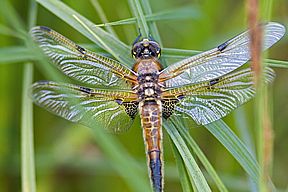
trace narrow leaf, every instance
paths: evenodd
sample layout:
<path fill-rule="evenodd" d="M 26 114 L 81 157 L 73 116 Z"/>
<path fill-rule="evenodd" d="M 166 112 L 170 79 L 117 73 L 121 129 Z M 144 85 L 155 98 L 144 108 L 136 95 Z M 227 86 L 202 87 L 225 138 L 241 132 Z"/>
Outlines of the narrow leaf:
<path fill-rule="evenodd" d="M 145 16 L 143 10 L 139 1 L 137 0 L 128 0 L 129 4 L 132 10 L 133 15 L 136 17 L 137 23 L 139 28 L 142 35 L 142 36 L 147 37 L 149 36 L 149 30 Z"/>
<path fill-rule="evenodd" d="M 247 148 L 242 142 L 231 130 L 222 120 L 219 120 L 215 122 L 205 126 L 224 146 L 232 155 L 239 163 L 243 168 L 251 177 L 254 182 L 257 182 L 259 175 L 259 166 L 256 161 Z"/>
<path fill-rule="evenodd" d="M 8 63 L 23 62 L 37 58 L 35 56 L 30 50 L 23 46 L 9 46 L 11 47 L 4 48 L 0 48 L 0 63 L 6 64 Z"/>
<path fill-rule="evenodd" d="M 193 183 L 194 183 L 197 190 L 198 191 L 203 191 L 203 192 L 207 191 L 211 191 L 203 174 L 197 164 L 185 142 L 179 133 L 174 125 L 165 121 L 163 122 L 164 126 L 169 135 L 173 141 L 175 145 L 182 157 L 186 167 L 187 171 L 192 178 Z"/>
<path fill-rule="evenodd" d="M 35 174 L 34 151 L 34 147 L 33 124 L 33 105 L 31 100 L 29 97 L 29 88 L 32 83 L 33 75 L 33 64 L 27 63 L 24 67 L 23 81 L 22 100 L 21 123 L 21 170 L 22 188 L 22 192 L 35 192 L 36 190 Z"/>
<path fill-rule="evenodd" d="M 189 175 L 184 164 L 183 160 L 176 147 L 174 143 L 172 142 L 171 141 L 172 148 L 178 170 L 179 175 L 179 179 L 182 187 L 182 190 L 185 191 L 190 192 L 188 191 L 193 191 L 192 185 L 191 184 Z"/>
<path fill-rule="evenodd" d="M 177 129 L 178 129 L 180 134 L 183 138 L 188 146 L 193 149 L 193 151 L 197 156 L 207 171 L 207 172 L 210 176 L 218 188 L 220 192 L 226 192 L 228 191 L 225 186 L 222 182 L 216 171 L 215 171 L 213 167 L 200 148 L 194 140 L 190 135 L 187 128 L 184 127 L 180 122 L 180 121 L 175 118 L 173 118 L 173 123 L 174 121 L 177 125 Z"/>

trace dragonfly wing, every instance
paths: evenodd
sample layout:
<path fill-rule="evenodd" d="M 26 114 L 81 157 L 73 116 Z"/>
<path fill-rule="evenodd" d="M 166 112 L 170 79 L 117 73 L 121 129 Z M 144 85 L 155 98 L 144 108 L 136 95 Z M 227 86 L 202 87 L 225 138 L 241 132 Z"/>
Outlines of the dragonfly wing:
<path fill-rule="evenodd" d="M 137 102 L 134 101 L 137 96 L 132 92 L 100 90 L 87 88 L 85 87 L 67 84 L 60 84 L 49 81 L 40 81 L 33 84 L 32 89 L 32 97 L 35 103 L 40 106 L 55 114 L 73 122 L 77 122 L 86 125 L 95 120 L 95 124 L 100 125 L 106 129 L 107 131 L 117 133 L 129 129 L 138 110 Z M 93 122 L 89 125 L 94 126 Z"/>
<path fill-rule="evenodd" d="M 178 103 L 174 107 L 174 111 L 184 113 L 192 117 L 194 121 L 198 124 L 205 125 L 222 118 L 228 114 L 239 106 L 246 102 L 254 96 L 255 92 L 253 81 L 253 73 L 250 68 L 246 68 L 241 70 L 235 71 L 221 77 L 207 81 L 202 82 L 184 86 L 169 89 L 163 92 L 163 97 L 171 100 L 172 99 L 178 98 Z M 275 75 L 273 70 L 268 67 L 265 71 L 265 77 L 267 83 L 272 81 Z"/>
<path fill-rule="evenodd" d="M 163 80 L 167 79 L 166 84 L 167 87 L 179 86 L 194 83 L 200 82 L 213 79 L 228 73 L 238 68 L 250 60 L 250 36 L 249 30 L 229 40 L 215 48 L 210 50 L 188 58 L 174 64 L 170 66 L 163 70 L 160 76 Z M 263 39 L 263 50 L 266 50 L 282 38 L 285 32 L 285 28 L 280 24 L 271 22 L 264 25 L 262 25 L 264 34 Z"/>
<path fill-rule="evenodd" d="M 75 79 L 88 84 L 95 86 L 105 86 L 114 87 L 131 88 L 131 82 L 134 82 L 137 78 L 134 72 L 128 68 L 116 61 L 107 57 L 102 56 L 90 51 L 83 48 L 60 34 L 49 28 L 41 26 L 38 26 L 31 29 L 31 34 L 35 42 L 37 42 L 44 52 L 57 66 L 57 67 L 67 75 Z"/>

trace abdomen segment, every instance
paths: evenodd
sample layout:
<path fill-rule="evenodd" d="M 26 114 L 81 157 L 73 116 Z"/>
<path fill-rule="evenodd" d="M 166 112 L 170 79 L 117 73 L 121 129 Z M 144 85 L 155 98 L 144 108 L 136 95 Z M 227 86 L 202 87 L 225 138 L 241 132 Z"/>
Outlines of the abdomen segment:
<path fill-rule="evenodd" d="M 163 192 L 163 165 L 162 161 L 163 157 L 162 142 L 162 117 L 161 102 L 156 100 L 149 100 L 147 101 L 142 101 L 140 104 L 140 108 L 141 122 L 143 129 L 143 135 L 146 148 L 147 160 L 149 167 L 150 179 L 152 183 L 155 192 Z"/>

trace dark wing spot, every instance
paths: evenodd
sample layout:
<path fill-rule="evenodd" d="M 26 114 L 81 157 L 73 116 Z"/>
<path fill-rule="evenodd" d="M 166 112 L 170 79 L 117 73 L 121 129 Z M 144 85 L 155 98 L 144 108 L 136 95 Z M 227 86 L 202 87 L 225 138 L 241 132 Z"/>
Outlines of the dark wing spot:
<path fill-rule="evenodd" d="M 209 85 L 212 86 L 218 83 L 219 81 L 218 77 L 217 79 L 214 79 L 209 81 Z"/>
<path fill-rule="evenodd" d="M 125 102 L 121 103 L 123 104 L 125 108 L 125 112 L 133 119 L 134 119 L 138 111 L 138 102 Z"/>
<path fill-rule="evenodd" d="M 86 50 L 82 47 L 78 45 L 76 45 L 76 48 L 80 53 L 85 54 L 86 54 Z"/>
<path fill-rule="evenodd" d="M 80 91 L 84 92 L 88 94 L 91 94 L 92 90 L 92 89 L 85 87 L 80 86 Z"/>
<path fill-rule="evenodd" d="M 49 32 L 52 30 L 48 27 L 44 26 L 39 26 L 41 30 Z"/>
<path fill-rule="evenodd" d="M 228 42 L 226 42 L 222 44 L 217 47 L 220 52 L 221 52 L 228 46 Z"/>
<path fill-rule="evenodd" d="M 163 118 L 167 119 L 174 113 L 175 107 L 175 105 L 180 101 L 177 99 L 165 99 L 167 100 L 162 100 L 162 107 L 163 105 L 162 112 Z M 183 97 L 184 99 L 184 96 Z"/>

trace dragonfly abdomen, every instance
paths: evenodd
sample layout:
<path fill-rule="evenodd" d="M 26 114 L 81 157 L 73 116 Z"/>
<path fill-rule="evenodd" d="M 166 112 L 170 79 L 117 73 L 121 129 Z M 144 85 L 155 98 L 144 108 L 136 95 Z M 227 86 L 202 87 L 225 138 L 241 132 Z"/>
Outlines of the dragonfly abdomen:
<path fill-rule="evenodd" d="M 140 108 L 141 122 L 143 129 L 143 134 L 144 140 L 146 147 L 147 159 L 149 167 L 150 176 L 153 186 L 154 192 L 159 192 L 163 191 L 163 165 L 162 161 L 163 157 L 162 144 L 162 110 L 162 105 L 160 100 L 145 100 L 140 103 Z"/>

